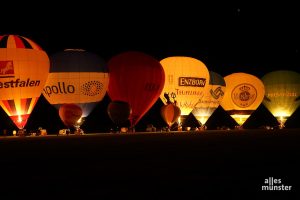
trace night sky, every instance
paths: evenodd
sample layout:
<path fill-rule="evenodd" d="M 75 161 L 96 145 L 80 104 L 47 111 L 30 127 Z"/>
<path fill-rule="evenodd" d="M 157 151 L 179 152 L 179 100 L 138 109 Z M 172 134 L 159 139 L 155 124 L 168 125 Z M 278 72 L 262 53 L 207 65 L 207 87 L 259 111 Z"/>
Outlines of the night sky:
<path fill-rule="evenodd" d="M 57 5 L 38 5 L 41 9 L 34 9 L 29 12 L 26 8 L 16 14 L 14 19 L 10 17 L 8 11 L 1 13 L 2 20 L 0 30 L 0 34 L 17 34 L 30 38 L 38 44 L 50 55 L 67 48 L 79 48 L 96 53 L 107 61 L 113 56 L 119 53 L 130 50 L 142 51 L 160 60 L 166 57 L 179 55 L 184 56 L 190 56 L 198 59 L 205 63 L 208 69 L 216 72 L 224 76 L 234 72 L 242 72 L 249 73 L 261 78 L 266 73 L 274 70 L 287 69 L 300 72 L 300 46 L 298 21 L 300 13 L 296 5 L 269 5 L 265 6 L 252 4 L 244 5 L 222 5 L 217 3 L 209 6 L 200 4 L 202 2 L 180 4 L 174 3 L 166 4 L 143 2 L 139 4 L 127 2 L 123 3 L 112 2 L 101 5 L 80 4 L 64 7 Z M 26 129 L 34 129 L 41 126 L 52 132 L 64 127 L 56 111 L 45 99 L 41 97 L 30 117 Z M 108 131 L 113 124 L 108 117 L 106 110 L 110 98 L 106 96 L 87 119 L 82 128 L 88 132 L 95 132 Z M 268 111 L 261 105 L 245 124 L 245 128 L 256 128 L 262 125 L 276 125 L 276 121 Z M 151 110 L 147 113 L 137 126 L 141 130 L 145 129 L 146 125 L 151 123 L 158 127 L 165 125 L 160 116 L 159 111 L 162 103 L 159 99 Z M 213 129 L 219 126 L 227 126 L 232 127 L 237 124 L 219 107 L 207 123 L 208 127 Z M 0 129 L 15 129 L 14 125 L 1 109 L 0 114 L 1 120 Z M 294 128 L 300 126 L 296 122 L 300 115 L 299 108 L 286 123 L 286 127 Z M 189 123 L 193 124 L 195 119 L 191 118 Z"/>

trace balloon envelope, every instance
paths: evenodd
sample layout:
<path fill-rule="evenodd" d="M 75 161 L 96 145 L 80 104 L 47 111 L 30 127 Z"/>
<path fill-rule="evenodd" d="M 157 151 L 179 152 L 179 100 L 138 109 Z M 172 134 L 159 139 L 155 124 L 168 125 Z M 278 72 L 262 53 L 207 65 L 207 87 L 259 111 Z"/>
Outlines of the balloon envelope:
<path fill-rule="evenodd" d="M 59 52 L 50 57 L 51 64 L 50 71 L 46 84 L 43 90 L 43 94 L 49 103 L 57 108 L 66 103 L 71 103 L 79 105 L 83 112 L 83 117 L 87 117 L 98 103 L 102 100 L 107 91 L 109 79 L 108 70 L 105 62 L 102 58 L 95 54 L 84 50 L 76 49 L 66 49 L 65 51 Z"/>
<path fill-rule="evenodd" d="M 74 104 L 64 104 L 60 106 L 59 111 L 59 115 L 64 124 L 68 127 L 72 127 L 77 124 L 78 120 L 81 118 L 82 114 L 83 113 L 81 108 L 78 105 Z"/>
<path fill-rule="evenodd" d="M 164 85 L 165 78 L 164 75 L 164 71 L 162 67 L 158 61 L 152 57 L 146 54 L 139 52 L 130 51 L 122 53 L 111 58 L 108 64 L 110 75 L 108 94 L 112 101 L 121 101 L 128 102 L 132 109 L 132 113 L 130 116 L 131 126 L 135 126 L 138 122 L 157 100 L 158 99 Z"/>
<path fill-rule="evenodd" d="M 109 103 L 107 110 L 109 116 L 112 121 L 117 125 L 121 125 L 128 120 L 130 115 L 132 112 L 132 110 L 130 106 L 127 102 L 119 101 L 113 101 Z"/>
<path fill-rule="evenodd" d="M 253 75 L 245 73 L 234 73 L 225 77 L 226 89 L 225 95 L 220 103 L 224 110 L 228 112 L 233 119 L 240 125 L 243 125 L 244 123 L 249 117 L 257 108 L 261 103 L 264 97 L 265 91 L 263 82 L 260 79 Z"/>
<path fill-rule="evenodd" d="M 274 117 L 276 117 L 280 124 L 284 125 L 285 121 L 293 114 L 300 104 L 300 97 L 299 99 L 300 91 L 300 74 L 296 72 L 292 71 L 284 70 L 279 70 L 277 71 L 270 72 L 263 76 L 262 80 L 265 86 L 266 93 L 263 102 L 264 106 L 271 112 Z"/>
<path fill-rule="evenodd" d="M 203 125 L 204 125 L 209 118 L 218 107 L 225 93 L 226 84 L 224 78 L 220 75 L 212 71 L 209 71 L 210 77 L 209 85 L 210 89 L 205 92 L 204 96 L 195 106 L 195 107 L 192 112 L 196 119 Z"/>
<path fill-rule="evenodd" d="M 190 114 L 194 107 L 204 95 L 206 90 L 208 89 L 209 77 L 209 73 L 207 68 L 204 63 L 194 58 L 189 57 L 177 56 L 169 57 L 162 60 L 160 62 L 164 69 L 165 73 L 165 79 L 166 79 L 163 91 L 160 96 L 161 100 L 166 104 L 164 100 L 164 94 L 167 93 L 171 97 L 175 97 L 177 102 L 177 106 L 181 109 L 181 114 L 186 116 Z"/>
<path fill-rule="evenodd" d="M 4 35 L 0 37 L 0 104 L 3 109 L 12 120 L 18 128 L 22 128 L 27 124 L 27 120 L 35 106 L 35 105 L 39 98 L 48 76 L 49 70 L 49 59 L 45 51 L 44 51 L 34 42 L 26 37 L 15 35 Z"/>
<path fill-rule="evenodd" d="M 164 120 L 168 125 L 170 127 L 177 121 L 180 116 L 181 113 L 180 108 L 172 103 L 165 105 L 162 106 L 160 111 L 161 115 Z"/>

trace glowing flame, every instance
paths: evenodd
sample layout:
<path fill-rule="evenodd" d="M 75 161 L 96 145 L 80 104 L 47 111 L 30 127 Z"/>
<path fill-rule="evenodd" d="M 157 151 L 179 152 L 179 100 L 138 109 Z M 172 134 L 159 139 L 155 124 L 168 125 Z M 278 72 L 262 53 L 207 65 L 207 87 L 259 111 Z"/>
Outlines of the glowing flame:
<path fill-rule="evenodd" d="M 22 118 L 19 114 L 18 117 L 18 118 L 17 122 L 20 123 L 22 122 Z"/>
<path fill-rule="evenodd" d="M 181 124 L 181 116 L 179 116 L 178 120 L 178 124 Z"/>

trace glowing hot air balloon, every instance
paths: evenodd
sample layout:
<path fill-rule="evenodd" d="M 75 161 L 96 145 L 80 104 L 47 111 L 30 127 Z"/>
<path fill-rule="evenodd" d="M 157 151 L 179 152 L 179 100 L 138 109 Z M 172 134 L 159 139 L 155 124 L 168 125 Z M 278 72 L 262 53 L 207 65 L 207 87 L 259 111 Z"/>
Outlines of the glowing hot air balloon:
<path fill-rule="evenodd" d="M 64 104 L 60 106 L 59 111 L 59 115 L 64 124 L 68 127 L 72 127 L 76 126 L 76 125 L 78 121 L 81 117 L 83 112 L 82 111 L 81 107 L 75 104 Z"/>
<path fill-rule="evenodd" d="M 266 92 L 265 97 L 263 103 L 278 121 L 280 125 L 280 128 L 283 128 L 286 121 L 295 111 L 299 107 L 300 103 L 300 74 L 296 72 L 292 71 L 284 70 L 279 70 L 268 73 L 262 77 L 263 84 L 264 82 Z"/>
<path fill-rule="evenodd" d="M 176 56 L 174 57 L 169 57 L 162 60 L 160 62 L 164 69 L 165 73 L 165 85 L 162 92 L 160 96 L 161 100 L 164 101 L 164 94 L 167 93 L 172 97 L 176 97 L 177 105 L 181 111 L 181 116 L 178 120 L 184 121 L 180 118 L 185 118 L 193 109 L 198 102 L 204 97 L 205 91 L 209 89 L 209 72 L 207 68 L 204 63 L 197 59 L 189 57 L 184 57 Z"/>
<path fill-rule="evenodd" d="M 0 37 L 0 104 L 3 109 L 10 117 L 17 127 L 21 129 L 26 125 L 27 121 L 39 98 L 49 73 L 49 59 L 45 51 L 44 51 L 34 42 L 26 37 L 15 35 L 4 35 Z"/>
<path fill-rule="evenodd" d="M 108 64 L 110 75 L 108 94 L 112 101 L 123 101 L 129 103 L 132 109 L 132 112 L 130 116 L 131 126 L 135 126 L 138 122 L 157 100 L 158 99 L 164 85 L 165 78 L 163 69 L 161 65 L 157 60 L 150 56 L 140 52 L 130 51 L 122 53 L 111 58 Z"/>
<path fill-rule="evenodd" d="M 220 103 L 224 110 L 228 112 L 231 117 L 241 126 L 242 126 L 249 117 L 257 108 L 261 103 L 264 97 L 265 91 L 263 82 L 260 79 L 253 75 L 245 73 L 234 73 L 225 77 L 226 89 L 225 95 Z"/>
<path fill-rule="evenodd" d="M 205 125 L 206 122 L 213 113 L 218 107 L 225 93 L 226 84 L 224 78 L 220 75 L 212 71 L 209 71 L 210 77 L 209 85 L 210 89 L 206 92 L 204 96 L 195 106 L 195 107 L 192 112 L 195 117 L 201 124 L 201 125 Z"/>
<path fill-rule="evenodd" d="M 58 108 L 63 104 L 75 104 L 81 107 L 83 113 L 82 118 L 78 121 L 79 125 L 83 123 L 84 119 L 88 116 L 96 105 L 103 99 L 108 87 L 109 78 L 108 71 L 105 61 L 102 58 L 95 54 L 81 49 L 65 49 L 67 50 L 55 54 L 50 57 L 51 64 L 50 69 L 50 73 L 43 91 L 44 96 L 50 104 Z"/>
<path fill-rule="evenodd" d="M 160 112 L 162 117 L 168 125 L 169 130 L 173 124 L 177 121 L 180 116 L 181 112 L 180 108 L 175 104 L 177 104 L 176 100 L 174 100 L 175 102 L 173 103 L 171 102 L 169 97 L 167 93 L 165 93 L 165 96 L 167 100 L 167 104 L 162 106 Z"/>

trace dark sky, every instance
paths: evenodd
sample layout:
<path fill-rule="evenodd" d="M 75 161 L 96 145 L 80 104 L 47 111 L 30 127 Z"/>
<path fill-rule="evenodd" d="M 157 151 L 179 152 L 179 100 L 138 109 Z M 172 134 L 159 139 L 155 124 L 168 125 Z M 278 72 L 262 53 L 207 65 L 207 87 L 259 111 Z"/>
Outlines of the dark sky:
<path fill-rule="evenodd" d="M 261 77 L 269 71 L 280 69 L 290 69 L 300 72 L 300 52 L 299 29 L 300 10 L 296 5 L 288 4 L 279 4 L 262 5 L 253 3 L 243 4 L 221 4 L 213 1 L 211 6 L 199 2 L 190 3 L 187 1 L 179 3 L 171 2 L 164 4 L 152 1 L 139 3 L 131 2 L 122 3 L 112 1 L 108 3 L 99 3 L 100 5 L 89 4 L 85 2 L 73 3 L 68 6 L 63 6 L 57 3 L 45 3 L 38 5 L 41 9 L 26 9 L 20 5 L 19 10 L 12 13 L 8 10 L 1 13 L 1 19 L 0 34 L 17 34 L 30 38 L 41 46 L 49 55 L 67 48 L 82 48 L 96 53 L 108 61 L 110 57 L 127 50 L 135 50 L 147 53 L 159 60 L 168 56 L 180 55 L 198 58 L 206 64 L 208 69 L 219 73 L 224 76 L 234 72 L 245 72 Z M 43 126 L 49 126 L 48 122 L 54 120 L 61 126 L 60 121 L 54 117 L 56 112 L 42 98 L 31 116 L 28 126 L 34 126 L 36 120 Z M 97 116 L 96 112 L 104 112 L 109 100 L 107 96 L 92 114 L 93 121 L 111 123 L 107 117 L 99 117 L 99 121 L 96 120 Z M 12 125 L 4 120 L 0 128 L 12 128 Z M 160 115 L 157 111 L 160 105 L 158 101 L 152 116 Z M 230 119 L 224 119 L 224 123 L 231 124 Z M 264 108 L 260 108 L 262 114 L 266 114 Z M 39 120 L 44 114 L 46 121 Z M 51 117 L 45 113 L 51 113 Z"/>

